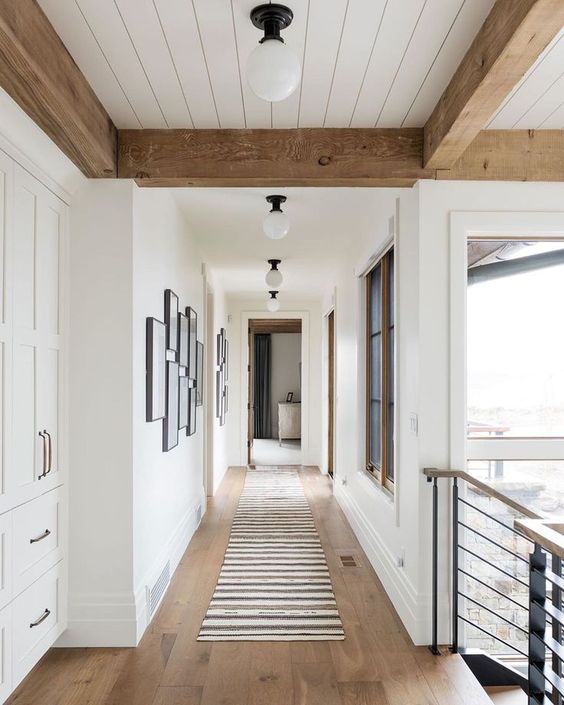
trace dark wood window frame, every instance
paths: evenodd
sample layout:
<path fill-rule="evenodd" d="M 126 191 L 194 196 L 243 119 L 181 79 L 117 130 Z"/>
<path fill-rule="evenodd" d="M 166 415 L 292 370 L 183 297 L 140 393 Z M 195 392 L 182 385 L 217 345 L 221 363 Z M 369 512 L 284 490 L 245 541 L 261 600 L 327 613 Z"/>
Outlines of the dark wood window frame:
<path fill-rule="evenodd" d="M 366 472 L 381 486 L 390 492 L 394 492 L 395 480 L 394 443 L 394 414 L 395 392 L 394 366 L 395 346 L 395 318 L 394 273 L 395 269 L 394 248 L 393 243 L 383 253 L 365 276 L 366 304 Z M 380 362 L 378 374 L 379 388 L 379 398 L 375 398 L 373 387 L 373 357 L 372 340 L 379 340 L 377 347 Z M 378 276 L 378 301 L 374 301 L 372 284 L 374 276 Z M 373 404 L 379 405 L 380 418 L 375 420 L 373 416 Z M 372 440 L 377 436 L 379 444 L 378 453 L 373 453 Z M 373 320 L 379 320 L 379 330 L 373 330 Z M 374 317 L 374 306 L 379 306 Z"/>

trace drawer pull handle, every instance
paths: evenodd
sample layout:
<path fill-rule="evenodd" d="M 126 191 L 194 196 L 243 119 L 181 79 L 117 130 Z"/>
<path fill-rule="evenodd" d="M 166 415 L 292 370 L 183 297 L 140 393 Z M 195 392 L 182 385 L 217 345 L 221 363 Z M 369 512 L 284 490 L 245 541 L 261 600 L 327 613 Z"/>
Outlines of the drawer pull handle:
<path fill-rule="evenodd" d="M 47 619 L 51 613 L 50 609 L 45 609 L 44 613 L 42 615 L 39 619 L 34 622 L 30 623 L 30 629 L 39 625 Z"/>
<path fill-rule="evenodd" d="M 42 473 L 38 477 L 38 479 L 45 477 L 48 471 L 47 468 L 47 451 L 46 438 L 45 431 L 39 431 L 38 435 L 42 438 Z"/>
<path fill-rule="evenodd" d="M 30 544 L 36 543 L 41 541 L 46 538 L 52 533 L 49 529 L 46 529 L 43 533 L 35 538 L 31 538 L 30 540 Z"/>

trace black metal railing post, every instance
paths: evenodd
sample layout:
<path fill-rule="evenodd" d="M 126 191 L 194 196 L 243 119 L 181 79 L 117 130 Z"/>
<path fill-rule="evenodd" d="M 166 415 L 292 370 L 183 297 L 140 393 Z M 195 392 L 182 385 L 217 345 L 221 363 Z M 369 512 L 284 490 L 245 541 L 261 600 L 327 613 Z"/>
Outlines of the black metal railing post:
<path fill-rule="evenodd" d="M 459 574 L 458 552 L 459 548 L 459 539 L 458 535 L 459 529 L 459 491 L 457 477 L 453 478 L 452 493 L 452 643 L 451 650 L 454 654 L 458 652 L 458 614 Z"/>
<path fill-rule="evenodd" d="M 536 543 L 534 550 L 530 557 L 529 615 L 529 657 L 528 661 L 529 683 L 529 705 L 539 705 L 545 702 L 545 683 L 544 672 L 546 660 L 546 648 L 544 643 L 546 624 L 546 613 L 544 608 L 546 600 L 546 553 Z"/>
<path fill-rule="evenodd" d="M 434 476 L 432 491 L 432 643 L 430 649 L 434 655 L 439 655 L 438 642 L 438 487 L 437 478 Z"/>
<path fill-rule="evenodd" d="M 552 593 L 551 598 L 552 604 L 556 609 L 561 610 L 563 605 L 562 596 L 562 590 L 557 584 L 552 583 Z M 552 638 L 560 645 L 562 645 L 562 626 L 557 619 L 552 619 Z M 562 677 L 562 663 L 561 658 L 557 654 L 553 652 L 552 657 L 552 670 L 558 677 Z M 562 559 L 553 553 L 551 562 L 552 572 L 558 576 L 562 576 Z M 552 701 L 554 705 L 562 705 L 563 699 L 559 691 L 554 687 L 552 697 Z"/>

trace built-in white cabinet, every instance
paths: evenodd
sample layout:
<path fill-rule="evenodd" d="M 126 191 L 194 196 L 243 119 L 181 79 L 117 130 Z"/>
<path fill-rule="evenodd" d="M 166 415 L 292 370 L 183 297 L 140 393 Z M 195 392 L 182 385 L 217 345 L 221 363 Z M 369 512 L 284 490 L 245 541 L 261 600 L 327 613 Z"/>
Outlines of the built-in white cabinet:
<path fill-rule="evenodd" d="M 66 628 L 66 441 L 65 436 L 66 420 L 67 254 L 67 207 L 49 188 L 0 150 L 0 538 L 0 704 Z"/>
<path fill-rule="evenodd" d="M 60 273 L 64 258 L 66 217 L 64 204 L 45 187 L 28 173 L 16 166 L 14 176 L 14 213 L 13 220 L 15 236 L 12 247 L 13 313 L 13 378 L 14 398 L 12 424 L 13 439 L 12 460 L 6 482 L 6 492 L 25 500 L 59 483 L 59 428 L 61 416 L 61 397 L 63 390 L 61 383 L 62 345 L 61 325 L 62 313 L 62 283 Z"/>

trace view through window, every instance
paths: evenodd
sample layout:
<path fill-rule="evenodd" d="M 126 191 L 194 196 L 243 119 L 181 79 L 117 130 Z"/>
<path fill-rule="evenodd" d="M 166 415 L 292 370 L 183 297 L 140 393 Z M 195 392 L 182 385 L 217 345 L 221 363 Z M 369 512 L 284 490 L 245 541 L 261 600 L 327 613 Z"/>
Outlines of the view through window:
<path fill-rule="evenodd" d="M 564 436 L 564 242 L 470 241 L 468 247 L 469 264 L 467 301 L 468 431 L 470 436 L 498 436 L 531 437 Z"/>
<path fill-rule="evenodd" d="M 564 241 L 546 239 L 476 239 L 468 242 L 467 320 L 467 466 L 470 473 L 539 515 L 555 516 L 564 514 L 564 357 Z M 508 530 L 520 513 L 476 488 L 467 487 L 466 498 L 476 509 L 464 506 L 464 523 L 488 535 L 487 539 L 472 530 L 464 530 L 463 543 L 472 550 L 462 557 L 464 574 L 460 584 L 470 599 L 464 600 L 465 645 L 503 654 L 527 653 L 526 633 L 528 590 L 527 560 L 531 545 Z"/>

